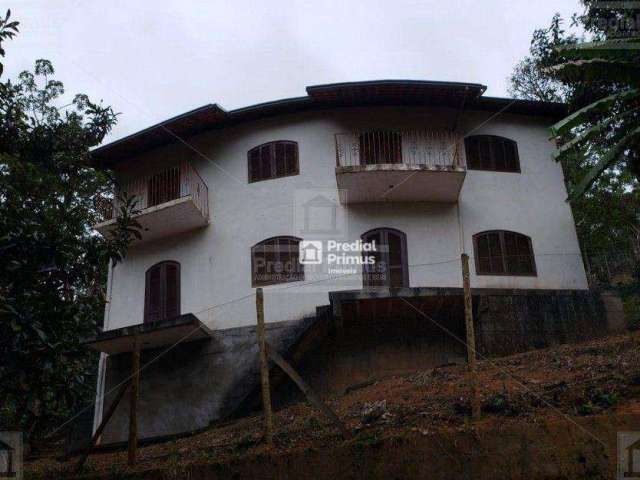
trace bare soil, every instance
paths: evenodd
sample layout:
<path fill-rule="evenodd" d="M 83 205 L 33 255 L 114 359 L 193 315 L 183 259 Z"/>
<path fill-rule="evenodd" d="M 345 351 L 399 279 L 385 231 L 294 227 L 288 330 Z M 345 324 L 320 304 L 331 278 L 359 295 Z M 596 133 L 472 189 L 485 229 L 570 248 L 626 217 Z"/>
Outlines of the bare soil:
<path fill-rule="evenodd" d="M 263 444 L 262 418 L 259 414 L 212 427 L 205 432 L 186 438 L 140 448 L 138 465 L 132 468 L 126 466 L 126 451 L 92 454 L 80 476 L 91 478 L 273 478 L 273 471 L 281 478 L 301 478 L 300 469 L 322 468 L 312 476 L 320 478 L 320 470 L 329 478 L 388 478 L 398 472 L 397 478 L 429 471 L 433 478 L 452 478 L 452 472 L 469 475 L 468 469 L 485 470 L 488 478 L 570 478 L 578 474 L 592 478 L 612 478 L 615 466 L 615 431 L 622 429 L 640 429 L 640 331 L 573 345 L 566 345 L 495 359 L 483 359 L 478 366 L 483 416 L 477 421 L 470 420 L 469 379 L 465 366 L 448 366 L 380 380 L 342 395 L 325 399 L 354 434 L 354 440 L 344 441 L 335 427 L 322 414 L 306 404 L 295 404 L 276 412 L 274 420 L 276 428 L 274 449 Z M 73 472 L 77 458 L 62 463 L 51 457 L 25 463 L 25 479 L 76 478 Z M 512 465 L 500 466 L 501 451 L 513 443 L 499 443 L 518 437 Z M 549 448 L 558 467 L 543 466 L 548 459 L 531 459 L 531 448 Z M 428 470 L 419 470 L 424 462 L 433 462 Z M 376 460 L 365 461 L 374 451 Z M 541 460 L 540 471 L 533 468 Z M 496 470 L 487 469 L 492 461 Z"/>

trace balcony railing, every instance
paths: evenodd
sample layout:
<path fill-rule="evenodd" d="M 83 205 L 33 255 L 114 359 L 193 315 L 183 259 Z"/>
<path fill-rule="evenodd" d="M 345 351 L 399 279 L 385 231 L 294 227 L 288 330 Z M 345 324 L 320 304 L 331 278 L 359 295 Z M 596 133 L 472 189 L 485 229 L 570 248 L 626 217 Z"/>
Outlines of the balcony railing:
<path fill-rule="evenodd" d="M 120 185 L 120 191 L 127 197 L 135 197 L 136 203 L 134 209 L 140 213 L 149 208 L 159 206 L 175 200 L 190 196 L 196 207 L 206 219 L 209 215 L 208 192 L 208 187 L 193 166 L 186 160 L 177 165 L 149 174 L 137 177 Z M 116 211 L 119 207 L 118 200 L 111 202 L 103 202 L 97 205 L 104 221 L 112 220 Z"/>
<path fill-rule="evenodd" d="M 424 166 L 428 168 L 465 168 L 464 140 L 461 134 L 445 130 L 375 130 L 367 131 L 335 134 L 337 163 L 337 167 L 349 167 L 388 164 L 401 164 L 413 166 Z"/>

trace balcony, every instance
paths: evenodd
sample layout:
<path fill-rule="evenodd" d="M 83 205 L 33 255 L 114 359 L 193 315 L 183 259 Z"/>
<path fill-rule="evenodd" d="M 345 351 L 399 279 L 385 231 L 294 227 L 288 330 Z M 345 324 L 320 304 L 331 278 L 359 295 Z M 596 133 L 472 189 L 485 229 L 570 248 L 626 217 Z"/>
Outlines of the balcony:
<path fill-rule="evenodd" d="M 127 197 L 134 196 L 137 201 L 133 217 L 142 227 L 142 238 L 134 243 L 140 243 L 166 237 L 206 226 L 209 222 L 208 187 L 193 166 L 187 162 L 183 162 L 178 165 L 160 170 L 147 175 L 136 177 L 122 184 L 120 189 Z M 115 212 L 119 209 L 118 201 L 112 201 L 98 207 L 104 220 L 92 227 L 104 236 L 116 227 Z"/>
<path fill-rule="evenodd" d="M 461 134 L 443 130 L 405 131 L 389 130 L 370 131 L 336 134 L 336 177 L 342 204 L 349 204 L 375 202 L 413 202 L 422 201 L 448 203 L 456 203 L 466 174 L 466 163 L 464 149 L 464 140 Z"/>

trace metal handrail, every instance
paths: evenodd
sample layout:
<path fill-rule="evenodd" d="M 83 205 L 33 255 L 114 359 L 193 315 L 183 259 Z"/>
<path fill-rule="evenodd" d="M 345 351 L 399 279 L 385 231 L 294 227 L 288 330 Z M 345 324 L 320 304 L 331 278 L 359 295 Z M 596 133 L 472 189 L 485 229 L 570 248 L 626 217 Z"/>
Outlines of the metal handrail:
<path fill-rule="evenodd" d="M 461 133 L 446 130 L 370 130 L 335 134 L 336 146 L 336 158 L 337 166 L 342 167 L 381 164 L 393 164 L 416 165 L 432 167 L 449 167 L 466 168 L 466 159 L 464 149 L 464 139 Z"/>
<path fill-rule="evenodd" d="M 209 216 L 208 187 L 194 167 L 187 161 L 183 161 L 175 165 L 134 178 L 120 185 L 119 191 L 127 197 L 133 196 L 136 201 L 135 210 L 142 210 L 184 197 L 191 196 L 196 206 L 205 218 Z M 98 202 L 96 206 L 105 222 L 114 218 L 115 212 L 119 208 L 118 195 L 116 194 L 113 202 L 106 201 Z"/>

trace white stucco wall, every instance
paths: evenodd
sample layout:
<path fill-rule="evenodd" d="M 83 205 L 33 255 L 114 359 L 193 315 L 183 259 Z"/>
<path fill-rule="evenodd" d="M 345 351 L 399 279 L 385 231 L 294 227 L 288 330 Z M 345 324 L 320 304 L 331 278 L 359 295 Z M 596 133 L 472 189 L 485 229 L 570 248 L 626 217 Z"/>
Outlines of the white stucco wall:
<path fill-rule="evenodd" d="M 112 303 L 109 310 L 108 329 L 142 323 L 144 307 L 145 270 L 161 260 L 174 260 L 181 263 L 181 311 L 195 313 L 213 329 L 246 325 L 255 323 L 255 306 L 253 298 L 226 303 L 252 293 L 250 248 L 260 240 L 279 235 L 295 235 L 294 205 L 300 194 L 314 188 L 337 198 L 335 170 L 335 133 L 374 128 L 419 129 L 452 127 L 454 111 L 409 107 L 373 107 L 324 111 L 282 116 L 203 134 L 189 140 L 194 149 L 176 145 L 150 152 L 129 162 L 135 172 L 142 172 L 154 165 L 186 158 L 192 161 L 209 188 L 211 224 L 206 228 L 131 248 L 127 258 L 113 270 Z M 339 206 L 339 216 L 346 218 L 345 238 L 357 240 L 364 231 L 379 227 L 394 227 L 407 235 L 410 287 L 461 286 L 459 257 L 462 250 L 459 238 L 464 237 L 464 249 L 473 256 L 472 234 L 489 229 L 513 230 L 531 237 L 536 260 L 537 277 L 477 276 L 471 259 L 472 287 L 567 289 L 587 289 L 572 216 L 566 197 L 561 167 L 551 159 L 552 150 L 546 126 L 551 122 L 503 114 L 492 118 L 489 113 L 466 112 L 459 121 L 458 128 L 464 133 L 501 135 L 516 140 L 522 173 L 467 171 L 458 206 L 427 203 L 379 203 Z M 314 313 L 316 306 L 328 304 L 328 291 L 360 288 L 362 281 L 360 275 L 303 286 L 306 282 L 319 279 L 309 272 L 305 281 L 265 287 L 265 315 L 268 322 L 296 319 Z M 247 151 L 256 145 L 273 140 L 292 140 L 299 143 L 300 175 L 249 184 L 247 180 Z"/>

